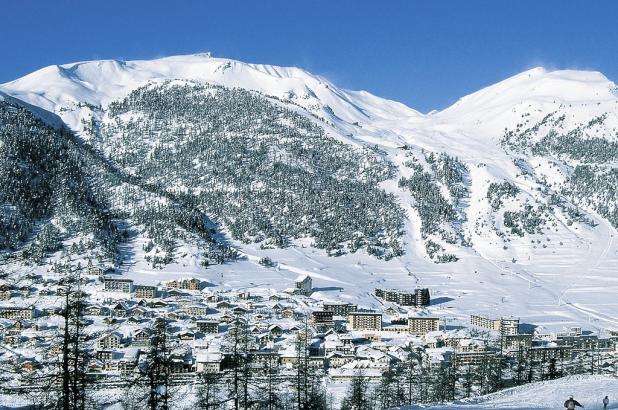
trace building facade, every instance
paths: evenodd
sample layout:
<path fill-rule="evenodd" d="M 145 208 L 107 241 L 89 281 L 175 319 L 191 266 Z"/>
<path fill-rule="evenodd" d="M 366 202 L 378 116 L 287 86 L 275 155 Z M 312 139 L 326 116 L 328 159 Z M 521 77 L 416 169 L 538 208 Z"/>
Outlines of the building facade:
<path fill-rule="evenodd" d="M 349 320 L 350 330 L 371 330 L 382 331 L 382 314 L 375 312 L 353 312 L 348 315 Z"/>

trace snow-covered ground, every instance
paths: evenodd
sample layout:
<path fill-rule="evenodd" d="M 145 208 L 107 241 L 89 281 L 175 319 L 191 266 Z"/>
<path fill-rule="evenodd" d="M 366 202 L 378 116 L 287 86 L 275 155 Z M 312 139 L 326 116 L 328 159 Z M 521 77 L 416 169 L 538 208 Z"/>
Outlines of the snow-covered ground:
<path fill-rule="evenodd" d="M 587 409 L 603 409 L 602 401 L 605 396 L 609 396 L 610 402 L 608 409 L 618 408 L 618 378 L 614 378 L 602 376 L 572 376 L 557 380 L 540 382 L 508 389 L 492 394 L 472 399 L 458 401 L 452 404 L 415 406 L 401 408 L 407 410 L 419 409 L 442 410 L 522 409 L 540 409 L 553 410 L 564 409 L 563 403 L 571 396 Z"/>
<path fill-rule="evenodd" d="M 134 255 L 123 267 L 123 274 L 139 283 L 153 283 L 176 277 L 196 276 L 222 287 L 246 287 L 289 288 L 299 274 L 310 274 L 314 280 L 314 297 L 326 300 L 343 299 L 356 302 L 365 307 L 378 307 L 380 302 L 372 296 L 375 287 L 413 288 L 419 286 L 431 288 L 433 301 L 430 311 L 455 325 L 467 322 L 469 313 L 497 316 L 513 315 L 543 331 L 556 331 L 565 326 L 579 325 L 593 332 L 618 327 L 618 245 L 616 229 L 607 221 L 591 213 L 598 225 L 594 227 L 578 223 L 569 226 L 558 214 L 556 224 L 539 234 L 511 238 L 507 243 L 491 228 L 486 197 L 487 187 L 491 181 L 510 181 L 521 189 L 520 199 L 507 206 L 517 209 L 524 201 L 544 201 L 535 178 L 524 175 L 498 142 L 505 128 L 512 128 L 526 119 L 533 123 L 552 111 L 563 110 L 567 115 L 566 122 L 572 126 L 605 112 L 610 114 L 604 126 L 607 138 L 615 138 L 618 121 L 618 97 L 615 84 L 597 72 L 530 70 L 465 97 L 451 107 L 436 113 L 422 114 L 402 104 L 377 97 L 366 92 L 341 90 L 327 80 L 300 69 L 251 64 L 201 54 L 146 61 L 98 61 L 50 66 L 15 81 L 0 85 L 0 91 L 55 113 L 78 132 L 94 112 L 86 104 L 104 106 L 148 82 L 179 78 L 256 90 L 289 102 L 328 121 L 327 131 L 341 140 L 355 144 L 378 145 L 400 169 L 396 178 L 383 183 L 383 188 L 398 195 L 407 213 L 404 256 L 387 261 L 379 261 L 363 252 L 333 258 L 299 240 L 288 249 L 264 250 L 257 245 L 234 243 L 247 258 L 238 262 L 205 269 L 199 265 L 192 249 L 182 249 L 188 256 L 162 270 L 151 268 L 143 259 L 142 238 L 136 239 L 128 253 Z M 471 180 L 464 230 L 474 246 L 454 248 L 459 262 L 437 265 L 427 257 L 419 228 L 418 217 L 410 206 L 410 196 L 397 187 L 397 179 L 404 174 L 402 145 L 457 157 L 469 167 Z M 549 159 L 529 157 L 527 162 L 552 182 L 562 179 L 559 170 L 548 166 Z M 274 268 L 265 268 L 256 262 L 266 255 L 279 264 Z"/>

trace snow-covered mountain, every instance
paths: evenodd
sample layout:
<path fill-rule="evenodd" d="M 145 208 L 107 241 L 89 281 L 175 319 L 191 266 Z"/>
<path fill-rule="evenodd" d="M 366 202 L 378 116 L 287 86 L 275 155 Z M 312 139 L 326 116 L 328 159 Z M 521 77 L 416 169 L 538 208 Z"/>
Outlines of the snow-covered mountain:
<path fill-rule="evenodd" d="M 370 308 L 380 303 L 371 296 L 374 287 L 430 287 L 435 301 L 429 312 L 456 321 L 466 321 L 466 314 L 514 315 L 548 330 L 578 323 L 597 330 L 618 326 L 614 294 L 618 288 L 618 245 L 614 243 L 618 218 L 618 200 L 615 189 L 618 178 L 618 93 L 616 85 L 597 72 L 529 70 L 464 97 L 444 111 L 422 114 L 402 104 L 359 91 L 348 91 L 301 69 L 251 64 L 199 54 L 146 61 L 93 61 L 47 67 L 1 86 L 0 93 L 38 108 L 37 119 L 60 117 L 84 145 L 84 169 L 97 168 L 99 180 L 86 179 L 111 203 L 102 207 L 119 221 L 117 228 L 125 233 L 118 261 L 101 255 L 102 260 L 141 282 L 154 282 L 173 276 L 199 275 L 221 286 L 287 288 L 298 274 L 308 273 L 315 279 L 315 297 L 330 300 L 353 299 Z M 45 220 L 61 228 L 65 245 L 92 234 L 92 230 L 71 234 L 48 213 Z"/>

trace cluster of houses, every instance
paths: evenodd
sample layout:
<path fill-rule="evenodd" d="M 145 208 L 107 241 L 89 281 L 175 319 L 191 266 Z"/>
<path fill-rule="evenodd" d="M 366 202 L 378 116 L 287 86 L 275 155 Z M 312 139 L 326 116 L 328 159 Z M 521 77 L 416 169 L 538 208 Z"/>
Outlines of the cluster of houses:
<path fill-rule="evenodd" d="M 350 379 L 361 370 L 366 377 L 378 379 L 384 371 L 409 358 L 411 351 L 428 368 L 454 362 L 458 365 L 476 365 L 500 354 L 518 354 L 524 349 L 541 358 L 564 354 L 579 349 L 603 349 L 614 352 L 618 343 L 618 333 L 603 338 L 583 333 L 581 328 L 573 328 L 550 337 L 521 333 L 519 320 L 515 318 L 494 319 L 473 315 L 468 329 L 448 329 L 439 318 L 428 314 L 430 295 L 428 288 L 405 291 L 376 289 L 374 294 L 384 302 L 382 311 L 368 310 L 348 302 L 319 300 L 312 297 L 312 280 L 310 276 L 299 277 L 293 288 L 281 292 L 270 289 L 235 290 L 213 287 L 193 277 L 163 282 L 156 286 L 137 284 L 125 277 L 105 276 L 95 269 L 84 280 L 85 290 L 91 295 L 84 313 L 96 338 L 92 347 L 95 359 L 90 365 L 88 373 L 102 377 L 117 377 L 132 373 L 146 356 L 153 336 L 154 320 L 161 317 L 166 320 L 173 374 L 186 378 L 199 372 L 215 373 L 225 371 L 232 328 L 242 325 L 250 339 L 247 354 L 254 367 L 280 366 L 282 370 L 293 369 L 304 354 L 298 351 L 300 338 L 305 339 L 308 365 L 324 370 L 333 381 Z M 0 351 L 0 361 L 11 360 L 18 354 L 35 363 L 42 354 L 59 354 L 56 338 L 63 325 L 57 313 L 63 299 L 58 297 L 58 282 L 51 279 L 41 279 L 41 285 L 28 294 L 5 298 L 0 307 L 0 342 L 11 348 Z M 470 329 L 486 331 L 499 337 L 500 347 L 489 343 L 486 338 L 473 336 Z"/>

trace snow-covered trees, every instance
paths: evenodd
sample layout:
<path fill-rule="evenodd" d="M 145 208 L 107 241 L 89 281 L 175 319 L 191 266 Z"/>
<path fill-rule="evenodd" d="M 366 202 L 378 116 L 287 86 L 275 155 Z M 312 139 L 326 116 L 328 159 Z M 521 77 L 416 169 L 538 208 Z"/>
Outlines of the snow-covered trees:
<path fill-rule="evenodd" d="M 160 84 L 153 84 L 137 89 L 124 99 L 109 105 L 97 144 L 107 157 L 141 182 L 184 201 L 224 223 L 234 238 L 247 242 L 263 242 L 271 246 L 286 247 L 290 238 L 309 237 L 314 239 L 314 245 L 335 255 L 365 247 L 378 257 L 388 257 L 401 250 L 397 240 L 401 233 L 403 214 L 394 197 L 378 188 L 377 183 L 392 176 L 394 167 L 375 150 L 353 148 L 334 139 L 313 121 L 276 101 L 254 92 L 182 81 L 173 81 Z M 171 220 L 169 205 L 153 204 L 136 214 L 136 220 L 164 254 L 171 254 L 180 233 L 158 234 L 171 231 L 165 222 Z"/>

